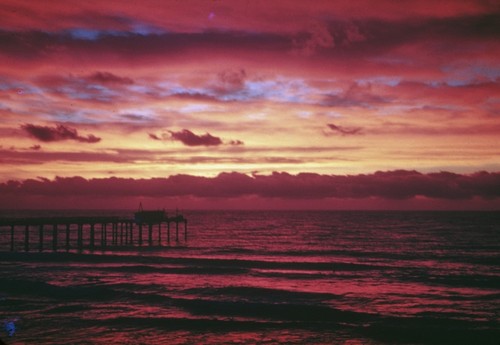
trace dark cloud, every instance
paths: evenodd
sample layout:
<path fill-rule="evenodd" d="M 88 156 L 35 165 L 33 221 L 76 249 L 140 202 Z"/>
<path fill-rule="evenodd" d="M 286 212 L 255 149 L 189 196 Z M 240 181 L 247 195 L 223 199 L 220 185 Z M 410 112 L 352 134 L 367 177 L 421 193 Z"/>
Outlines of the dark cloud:
<path fill-rule="evenodd" d="M 181 92 L 177 93 L 173 93 L 171 97 L 180 99 L 184 99 L 196 101 L 210 102 L 214 101 L 215 102 L 219 102 L 221 101 L 218 97 L 211 95 L 198 92 Z"/>
<path fill-rule="evenodd" d="M 194 155 L 192 150 L 188 148 L 175 148 L 163 150 L 119 149 L 102 152 L 68 151 L 20 150 L 14 147 L 2 148 L 0 144 L 0 163 L 11 164 L 41 164 L 51 162 L 91 162 L 103 164 L 120 163 L 134 164 L 140 162 L 148 162 L 172 165 L 183 164 L 229 164 L 237 166 L 247 164 L 292 164 L 296 165 L 316 161 L 330 161 L 334 159 L 338 161 L 350 161 L 343 157 L 334 157 L 331 152 L 345 149 L 332 147 L 328 151 L 323 147 L 312 147 L 305 150 L 297 149 L 303 154 L 298 156 L 298 152 L 288 148 L 283 149 L 244 148 L 243 145 L 227 146 L 218 150 L 219 156 Z M 329 152 L 320 158 L 312 158 L 307 154 L 312 151 L 316 152 Z M 257 153 L 257 155 L 247 155 L 251 152 Z M 345 148 L 350 151 L 356 148 Z M 243 156 L 243 152 L 248 153 Z"/>
<path fill-rule="evenodd" d="M 343 135 L 356 135 L 361 134 L 362 128 L 360 127 L 344 127 L 333 124 L 327 124 L 327 126 L 334 132 Z"/>
<path fill-rule="evenodd" d="M 232 92 L 240 90 L 244 88 L 245 80 L 247 76 L 246 72 L 243 68 L 239 70 L 226 70 L 218 73 L 218 83 L 219 81 L 218 88 L 219 90 L 225 92 Z"/>
<path fill-rule="evenodd" d="M 36 150 L 36 151 L 41 149 L 41 145 L 34 145 L 29 148 L 32 150 Z"/>
<path fill-rule="evenodd" d="M 390 99 L 373 93 L 372 90 L 371 84 L 363 85 L 356 83 L 352 83 L 344 92 L 337 94 L 331 94 L 325 95 L 320 105 L 331 107 L 345 107 L 347 108 L 352 107 L 371 108 L 374 106 L 389 103 Z"/>
<path fill-rule="evenodd" d="M 274 34 L 261 34 L 223 31 L 209 31 L 197 33 L 190 33 L 138 34 L 125 31 L 118 33 L 105 31 L 96 33 L 94 39 L 84 39 L 80 37 L 76 37 L 67 32 L 59 32 L 53 33 L 37 31 L 9 32 L 0 30 L 0 49 L 2 53 L 25 59 L 38 59 L 55 54 L 59 56 L 63 54 L 95 55 L 106 54 L 116 55 L 116 51 L 130 59 L 157 55 L 161 56 L 172 55 L 177 56 L 187 50 L 197 49 L 203 51 L 208 51 L 235 48 L 245 50 L 287 51 L 291 46 L 290 39 L 286 36 Z"/>
<path fill-rule="evenodd" d="M 91 134 L 84 136 L 79 135 L 77 129 L 73 128 L 60 124 L 55 127 L 44 126 L 40 126 L 32 124 L 26 124 L 21 126 L 21 130 L 22 129 L 27 132 L 30 136 L 39 140 L 43 142 L 50 142 L 68 140 L 73 140 L 84 143 L 96 143 L 102 140 L 101 138 L 94 136 L 96 135 Z"/>
<path fill-rule="evenodd" d="M 134 83 L 134 82 L 131 78 L 125 77 L 120 77 L 108 72 L 97 72 L 87 77 L 87 80 L 93 82 L 104 84 L 122 84 L 129 85 Z"/>
<path fill-rule="evenodd" d="M 59 75 L 47 75 L 36 78 L 36 83 L 44 92 L 66 98 L 71 101 L 95 102 L 104 103 L 110 103 L 114 102 L 125 93 L 125 89 L 127 82 L 123 80 L 129 78 L 123 78 L 110 74 L 105 74 L 101 73 L 88 76 L 78 76 L 70 74 L 65 76 Z"/>
<path fill-rule="evenodd" d="M 269 31 L 260 32 L 225 29 L 220 31 L 212 30 L 193 32 L 155 31 L 137 32 L 126 24 L 117 25 L 113 30 L 96 29 L 92 30 L 78 29 L 54 31 L 31 31 L 27 30 L 13 31 L 0 31 L 0 51 L 4 54 L 27 59 L 38 59 L 69 54 L 80 54 L 96 56 L 115 56 L 117 51 L 128 59 L 157 55 L 177 55 L 195 49 L 208 52 L 229 49 L 233 52 L 242 51 L 271 51 L 288 53 L 292 51 L 298 51 L 305 55 L 318 54 L 325 55 L 331 58 L 352 58 L 356 56 L 372 56 L 391 51 L 396 47 L 414 42 L 427 42 L 429 49 L 445 49 L 452 43 L 458 49 L 477 49 L 476 45 L 465 41 L 494 40 L 500 34 L 500 15 L 497 11 L 490 14 L 433 18 L 415 16 L 410 20 L 361 19 L 345 21 L 324 21 L 297 33 L 273 33 Z M 237 86 L 246 76 L 239 71 L 224 73 L 220 75 L 221 81 Z M 114 78 L 102 71 L 103 75 L 94 76 L 106 82 L 130 82 L 130 79 L 120 77 Z M 435 44 L 440 41 L 443 45 Z"/>
<path fill-rule="evenodd" d="M 146 116 L 142 115 L 134 114 L 123 114 L 119 116 L 126 121 L 120 121 L 120 123 L 127 122 L 133 122 L 137 124 L 137 128 L 142 128 L 141 123 L 151 123 L 152 121 L 151 117 Z"/>
<path fill-rule="evenodd" d="M 230 140 L 224 143 L 221 138 L 213 135 L 208 132 L 202 135 L 198 135 L 187 129 L 184 129 L 180 131 L 169 131 L 160 135 L 152 133 L 148 133 L 149 138 L 156 141 L 169 140 L 179 141 L 187 146 L 218 146 L 223 144 L 233 146 L 240 146 L 244 145 L 244 142 L 240 140 Z"/>
<path fill-rule="evenodd" d="M 500 172 L 478 172 L 470 175 L 445 172 L 423 174 L 416 171 L 398 170 L 356 175 L 322 175 L 315 173 L 303 173 L 295 175 L 276 172 L 270 175 L 248 175 L 240 173 L 222 173 L 213 178 L 187 175 L 176 175 L 166 178 L 132 179 L 112 177 L 108 178 L 86 179 L 82 177 L 58 178 L 51 180 L 38 180 L 10 181 L 0 184 L 0 195 L 23 195 L 61 197 L 76 195 L 83 197 L 105 196 L 112 197 L 132 197 L 136 196 L 153 197 L 189 196 L 208 198 L 241 197 L 253 195 L 265 198 L 300 199 L 344 198 L 377 198 L 399 200 L 421 197 L 450 200 L 469 199 L 476 197 L 487 199 L 500 198 Z"/>
<path fill-rule="evenodd" d="M 326 25 L 320 25 L 318 24 L 311 27 L 308 32 L 299 34 L 293 41 L 294 48 L 293 51 L 294 53 L 305 56 L 310 56 L 316 53 L 318 50 L 328 48 L 335 48 L 335 39 L 332 33 Z"/>
<path fill-rule="evenodd" d="M 162 140 L 158 135 L 152 133 L 148 133 L 149 138 L 155 140 L 159 141 Z"/>
<path fill-rule="evenodd" d="M 106 164 L 107 163 L 133 163 L 142 159 L 138 154 L 121 154 L 120 152 L 114 153 L 86 152 L 55 152 L 42 150 L 35 148 L 41 145 L 35 145 L 30 148 L 32 150 L 2 150 L 0 147 L 0 162 L 11 164 L 44 164 L 50 162 L 90 162 Z"/>
<path fill-rule="evenodd" d="M 222 140 L 218 137 L 213 136 L 208 133 L 201 135 L 197 135 L 186 129 L 177 132 L 173 131 L 169 131 L 172 140 L 183 142 L 182 143 L 187 146 L 217 146 L 222 144 Z"/>
<path fill-rule="evenodd" d="M 237 146 L 244 145 L 244 142 L 240 140 L 231 140 L 227 143 L 230 145 Z"/>

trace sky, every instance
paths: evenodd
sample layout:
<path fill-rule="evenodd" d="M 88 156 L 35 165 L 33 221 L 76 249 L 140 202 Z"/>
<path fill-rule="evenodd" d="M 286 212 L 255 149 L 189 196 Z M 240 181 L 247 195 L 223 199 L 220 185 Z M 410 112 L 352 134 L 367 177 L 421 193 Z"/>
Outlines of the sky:
<path fill-rule="evenodd" d="M 0 208 L 136 208 L 141 200 L 146 207 L 312 209 L 500 209 L 500 10 L 500 2 L 487 0 L 355 1 L 350 0 L 306 1 L 220 0 L 62 1 L 0 0 Z"/>

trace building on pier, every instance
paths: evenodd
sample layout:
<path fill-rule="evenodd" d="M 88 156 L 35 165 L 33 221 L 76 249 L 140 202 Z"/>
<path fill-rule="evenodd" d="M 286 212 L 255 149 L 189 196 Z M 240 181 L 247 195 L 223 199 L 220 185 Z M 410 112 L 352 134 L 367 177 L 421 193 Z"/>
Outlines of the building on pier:
<path fill-rule="evenodd" d="M 164 209 L 162 210 L 144 210 L 142 204 L 140 202 L 138 211 L 134 213 L 134 220 L 136 224 L 142 224 L 159 223 L 164 221 L 168 219 L 167 214 Z"/>

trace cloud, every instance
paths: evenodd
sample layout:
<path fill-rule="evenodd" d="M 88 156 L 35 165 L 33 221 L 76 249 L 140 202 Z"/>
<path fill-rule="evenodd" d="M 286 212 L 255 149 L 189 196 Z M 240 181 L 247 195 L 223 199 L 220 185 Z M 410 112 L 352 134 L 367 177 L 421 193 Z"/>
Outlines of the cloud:
<path fill-rule="evenodd" d="M 39 144 L 35 145 L 34 145 L 29 148 L 32 150 L 33 150 L 37 151 L 41 149 L 41 145 L 37 145 Z"/>
<path fill-rule="evenodd" d="M 66 178 L 58 177 L 53 180 L 38 180 L 10 181 L 0 184 L 0 195 L 60 196 L 75 195 L 93 197 L 98 196 L 121 197 L 135 196 L 154 197 L 191 196 L 206 198 L 242 197 L 251 195 L 267 198 L 298 199 L 349 198 L 377 198 L 395 200 L 401 200 L 422 197 L 451 200 L 468 199 L 476 197 L 487 199 L 500 199 L 500 172 L 479 172 L 467 175 L 444 172 L 424 174 L 416 171 L 397 170 L 395 171 L 379 171 L 372 174 L 348 175 L 322 175 L 315 173 L 301 173 L 296 175 L 275 172 L 270 175 L 248 175 L 240 173 L 222 173 L 213 178 L 188 175 L 174 175 L 167 178 L 133 179 L 116 177 L 87 179 L 78 176 Z"/>
<path fill-rule="evenodd" d="M 199 1 L 179 2 L 174 6 L 165 7 L 161 1 L 153 0 L 144 0 L 140 3 L 124 6 L 119 2 L 90 2 L 80 6 L 75 6 L 70 3 L 59 2 L 53 3 L 21 2 L 17 0 L 3 0 L 0 9 L 3 28 L 14 28 L 24 30 L 39 27 L 46 31 L 99 28 L 114 31 L 127 29 L 139 33 L 150 31 L 154 32 L 157 26 L 165 30 L 174 31 L 196 32 L 208 26 L 213 27 L 218 20 L 209 21 L 210 14 L 216 14 L 222 21 L 224 28 L 243 31 L 250 29 L 292 31 L 311 23 L 311 18 L 343 18 L 348 19 L 375 18 L 395 21 L 429 17 L 440 18 L 459 17 L 468 14 L 487 14 L 499 12 L 496 1 L 467 1 L 443 0 L 438 2 L 427 0 L 405 3 L 403 7 L 400 2 L 388 1 L 380 1 L 375 4 L 370 0 L 362 0 L 354 2 L 350 0 L 322 1 L 315 1 L 313 6 L 300 0 L 270 1 L 257 4 L 253 3 L 230 2 L 224 3 L 224 7 L 214 7 L 213 2 Z"/>
<path fill-rule="evenodd" d="M 231 140 L 227 143 L 230 145 L 237 146 L 244 145 L 244 142 L 240 140 Z"/>
<path fill-rule="evenodd" d="M 333 132 L 338 133 L 344 136 L 345 135 L 356 135 L 361 134 L 362 128 L 360 127 L 344 127 L 333 124 L 327 124 L 327 125 Z"/>
<path fill-rule="evenodd" d="M 222 140 L 218 137 L 213 136 L 207 132 L 206 134 L 201 135 L 197 135 L 186 129 L 177 132 L 173 131 L 169 131 L 172 140 L 179 141 L 187 146 L 217 146 L 222 144 Z"/>
<path fill-rule="evenodd" d="M 39 140 L 43 142 L 51 142 L 67 140 L 73 140 L 84 143 L 96 143 L 102 140 L 98 137 L 92 134 L 85 136 L 87 137 L 79 135 L 77 130 L 73 128 L 60 124 L 55 127 L 44 126 L 40 126 L 32 124 L 24 124 L 26 125 L 21 125 L 21 129 L 27 132 L 30 136 Z"/>
<path fill-rule="evenodd" d="M 346 90 L 340 93 L 333 93 L 324 96 L 320 104 L 329 107 L 344 107 L 348 108 L 352 107 L 371 108 L 389 103 L 390 103 L 390 98 L 379 95 L 373 92 L 371 84 L 361 85 L 358 83 L 352 83 Z"/>
<path fill-rule="evenodd" d="M 93 82 L 104 84 L 122 84 L 129 85 L 134 83 L 134 82 L 131 78 L 125 77 L 120 77 L 113 74 L 109 72 L 97 72 L 87 77 L 87 80 Z"/>
<path fill-rule="evenodd" d="M 180 142 L 187 146 L 217 146 L 225 144 L 233 146 L 239 146 L 244 145 L 244 142 L 240 140 L 230 140 L 224 143 L 221 138 L 213 135 L 208 132 L 202 135 L 198 135 L 187 129 L 184 129 L 179 131 L 169 131 L 160 135 L 152 133 L 148 133 L 149 138 L 156 141 L 169 140 L 179 141 Z"/>
<path fill-rule="evenodd" d="M 293 41 L 294 46 L 293 53 L 305 56 L 311 56 L 315 54 L 319 49 L 329 48 L 333 48 L 335 45 L 335 40 L 332 34 L 329 30 L 328 26 L 322 23 L 318 23 L 311 27 L 306 34 L 302 34 Z"/>
<path fill-rule="evenodd" d="M 218 82 L 217 89 L 224 92 L 232 92 L 240 90 L 244 88 L 245 80 L 247 76 L 246 72 L 243 68 L 239 70 L 225 70 L 217 74 Z"/>
<path fill-rule="evenodd" d="M 113 58 L 118 50 L 121 56 L 126 57 L 125 61 L 141 61 L 145 58 L 149 60 L 153 57 L 157 57 L 157 62 L 170 57 L 176 58 L 180 53 L 188 55 L 204 53 L 209 56 L 215 51 L 222 52 L 237 49 L 244 51 L 256 51 L 260 50 L 277 52 L 289 49 L 291 43 L 289 37 L 271 33 L 250 33 L 219 31 L 207 31 L 195 33 L 172 33 L 141 35 L 126 31 L 115 33 L 97 31 L 95 38 L 90 40 L 83 40 L 64 32 L 23 31 L 19 32 L 6 32 L 0 30 L 0 47 L 2 54 L 23 59 L 23 61 L 58 58 L 58 63 L 68 62 L 75 56 L 82 56 L 99 58 L 98 65 L 102 62 L 110 62 L 105 68 L 111 68 L 124 60 Z"/>

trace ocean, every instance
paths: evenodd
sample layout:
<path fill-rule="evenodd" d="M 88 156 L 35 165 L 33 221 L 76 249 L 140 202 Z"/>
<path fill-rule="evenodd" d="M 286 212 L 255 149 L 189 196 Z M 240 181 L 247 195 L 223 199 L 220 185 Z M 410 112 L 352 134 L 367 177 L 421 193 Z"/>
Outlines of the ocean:
<path fill-rule="evenodd" d="M 189 221 L 187 241 L 172 242 L 167 246 L 148 246 L 77 252 L 63 250 L 38 252 L 35 248 L 26 254 L 20 246 L 9 252 L 10 228 L 0 228 L 0 339 L 6 344 L 370 344 L 500 344 L 500 212 L 242 211 L 185 211 L 184 215 Z M 0 217 L 38 215 L 24 211 L 0 211 Z M 52 211 L 52 215 L 90 214 L 90 211 Z M 103 214 L 130 216 L 130 211 L 99 211 Z"/>

